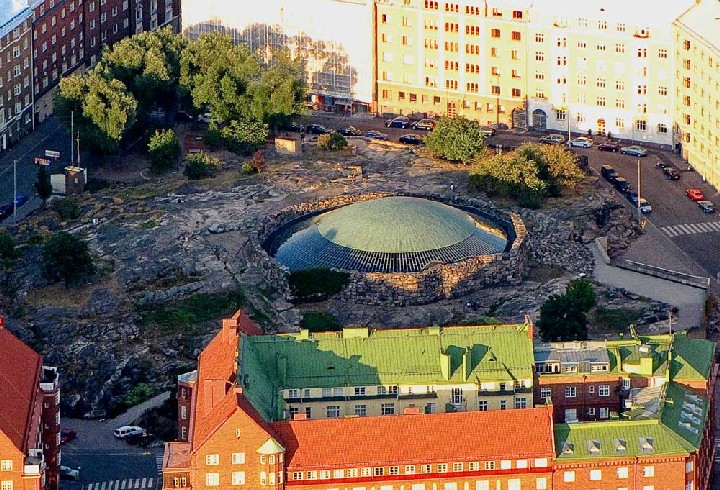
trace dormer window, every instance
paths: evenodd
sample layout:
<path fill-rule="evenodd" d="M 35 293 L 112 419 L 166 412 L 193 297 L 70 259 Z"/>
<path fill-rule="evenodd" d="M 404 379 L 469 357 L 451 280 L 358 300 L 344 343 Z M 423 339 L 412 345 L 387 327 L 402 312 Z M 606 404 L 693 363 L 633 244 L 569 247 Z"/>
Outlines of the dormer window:
<path fill-rule="evenodd" d="M 648 38 L 650 34 L 650 32 L 649 28 L 645 27 L 646 28 L 640 28 L 636 29 L 635 33 L 635 37 L 642 38 Z"/>
<path fill-rule="evenodd" d="M 616 439 L 614 443 L 615 450 L 616 454 L 621 455 L 625 454 L 627 450 L 627 444 L 625 440 L 620 439 Z"/>
<path fill-rule="evenodd" d="M 588 441 L 588 453 L 591 455 L 597 455 L 601 454 L 601 445 L 600 441 L 594 440 L 590 440 L 592 441 Z"/>
<path fill-rule="evenodd" d="M 654 451 L 654 440 L 651 438 L 645 437 L 641 437 L 640 436 L 639 441 L 641 452 L 646 453 L 653 453 Z"/>
<path fill-rule="evenodd" d="M 574 446 L 572 443 L 566 442 L 564 444 L 563 442 L 562 453 L 564 455 L 572 455 L 574 452 Z"/>

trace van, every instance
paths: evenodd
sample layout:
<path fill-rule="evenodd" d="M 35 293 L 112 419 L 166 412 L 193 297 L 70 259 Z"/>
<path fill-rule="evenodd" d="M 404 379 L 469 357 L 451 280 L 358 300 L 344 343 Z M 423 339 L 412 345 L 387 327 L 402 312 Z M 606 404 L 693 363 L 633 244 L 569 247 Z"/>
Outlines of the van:
<path fill-rule="evenodd" d="M 119 439 L 123 439 L 128 436 L 133 435 L 139 435 L 144 432 L 144 428 L 137 426 L 121 426 L 123 427 L 116 428 L 114 432 L 114 436 Z"/>

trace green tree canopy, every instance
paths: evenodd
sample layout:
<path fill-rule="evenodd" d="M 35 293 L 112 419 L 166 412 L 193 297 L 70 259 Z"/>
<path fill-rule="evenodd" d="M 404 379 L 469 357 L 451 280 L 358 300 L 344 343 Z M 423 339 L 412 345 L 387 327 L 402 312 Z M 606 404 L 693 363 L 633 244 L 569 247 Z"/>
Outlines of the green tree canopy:
<path fill-rule="evenodd" d="M 9 233 L 5 231 L 0 231 L 0 259 L 5 269 L 9 269 L 20 255 L 19 251 L 16 248 L 14 241 Z"/>
<path fill-rule="evenodd" d="M 482 154 L 485 148 L 485 136 L 481 133 L 479 124 L 464 117 L 442 117 L 436 124 L 433 131 L 425 139 L 427 147 L 436 157 L 455 162 L 469 163 Z"/>
<path fill-rule="evenodd" d="M 148 145 L 149 153 L 149 158 L 152 169 L 157 172 L 163 172 L 175 166 L 181 153 L 181 147 L 178 138 L 172 129 L 168 130 L 157 130 L 151 137 Z"/>
<path fill-rule="evenodd" d="M 575 279 L 570 282 L 566 288 L 565 294 L 570 302 L 577 305 L 581 310 L 586 312 L 592 309 L 596 304 L 596 296 L 591 282 L 585 279 Z"/>
<path fill-rule="evenodd" d="M 253 153 L 265 145 L 269 132 L 267 124 L 246 119 L 232 120 L 228 125 L 222 128 L 220 132 L 223 141 L 229 150 L 235 153 L 243 156 L 247 156 Z"/>
<path fill-rule="evenodd" d="M 66 289 L 72 283 L 94 272 L 94 264 L 86 242 L 68 232 L 60 231 L 51 236 L 42 246 L 40 266 L 43 274 L 48 280 L 55 281 L 59 279 L 63 279 Z"/>
<path fill-rule="evenodd" d="M 595 306 L 596 302 L 594 290 L 591 283 L 584 279 L 576 279 L 569 283 L 564 294 L 560 295 L 551 295 L 545 303 L 541 306 L 540 315 L 537 325 L 543 341 L 562 341 L 587 340 L 587 320 L 586 313 Z"/>
<path fill-rule="evenodd" d="M 47 171 L 47 167 L 43 165 L 39 165 L 36 182 L 35 181 L 34 186 L 39 196 L 43 201 L 45 204 L 52 195 L 52 186 L 50 176 Z"/>
<path fill-rule="evenodd" d="M 144 117 L 154 103 L 166 109 L 172 109 L 176 103 L 180 74 L 180 58 L 186 43 L 181 36 L 175 33 L 168 27 L 157 31 L 144 32 L 122 40 L 103 53 L 100 69 L 106 78 L 120 80 L 138 101 L 138 112 Z"/>
<path fill-rule="evenodd" d="M 106 79 L 97 68 L 85 75 L 61 78 L 59 89 L 55 97 L 55 112 L 66 125 L 70 128 L 71 113 L 74 114 L 75 129 L 84 147 L 100 153 L 110 153 L 116 151 L 122 137 L 135 121 L 137 102 L 121 81 Z"/>
<path fill-rule="evenodd" d="M 286 124 L 294 117 L 299 116 L 305 113 L 306 84 L 304 78 L 304 68 L 300 60 L 292 60 L 286 52 L 281 52 L 272 59 L 269 65 L 263 69 L 258 80 L 254 81 L 249 88 L 250 102 L 250 113 L 253 119 L 267 123 L 274 131 L 280 126 Z"/>

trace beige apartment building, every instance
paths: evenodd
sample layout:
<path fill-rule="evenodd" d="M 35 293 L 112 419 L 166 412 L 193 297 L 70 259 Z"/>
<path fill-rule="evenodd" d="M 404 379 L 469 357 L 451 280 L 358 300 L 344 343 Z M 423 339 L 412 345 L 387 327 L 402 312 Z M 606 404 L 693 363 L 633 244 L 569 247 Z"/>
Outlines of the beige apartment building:
<path fill-rule="evenodd" d="M 497 1 L 493 2 L 465 1 L 446 2 L 433 0 L 384 0 L 377 2 L 375 15 L 376 35 L 377 99 L 378 112 L 404 114 L 423 112 L 433 115 L 461 115 L 485 124 L 500 122 L 523 128 L 527 122 L 525 117 L 528 25 L 530 1 Z"/>
<path fill-rule="evenodd" d="M 674 115 L 676 137 L 683 156 L 698 172 L 706 180 L 716 187 L 720 186 L 720 19 L 720 2 L 704 0 L 696 4 L 681 16 L 673 23 L 674 35 L 674 44 L 673 48 L 677 62 L 675 77 L 676 102 Z"/>

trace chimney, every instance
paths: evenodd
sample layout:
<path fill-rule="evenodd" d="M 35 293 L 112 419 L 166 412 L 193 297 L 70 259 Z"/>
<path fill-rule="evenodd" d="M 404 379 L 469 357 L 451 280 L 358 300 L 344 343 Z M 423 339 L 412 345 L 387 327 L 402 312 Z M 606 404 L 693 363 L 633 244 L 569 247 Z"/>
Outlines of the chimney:
<path fill-rule="evenodd" d="M 238 334 L 238 328 L 237 313 L 235 316 L 229 319 L 223 319 L 222 322 L 224 340 L 228 343 L 232 343 L 236 341 Z"/>
<path fill-rule="evenodd" d="M 534 325 L 529 316 L 530 315 L 525 315 L 525 323 L 528 327 L 528 335 L 531 340 L 534 340 Z"/>

